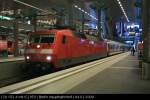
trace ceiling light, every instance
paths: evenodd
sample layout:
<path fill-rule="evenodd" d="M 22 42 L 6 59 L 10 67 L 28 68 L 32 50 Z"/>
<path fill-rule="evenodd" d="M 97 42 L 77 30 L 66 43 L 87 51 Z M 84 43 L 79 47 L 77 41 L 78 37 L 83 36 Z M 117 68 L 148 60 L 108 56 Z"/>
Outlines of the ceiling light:
<path fill-rule="evenodd" d="M 24 5 L 35 9 L 43 12 L 52 14 L 53 13 L 46 10 L 44 10 L 42 9 L 29 4 L 18 0 L 13 0 L 13 1 Z"/>
<path fill-rule="evenodd" d="M 98 19 L 93 16 L 81 8 L 76 5 L 73 6 L 83 12 L 89 16 L 93 19 L 98 20 Z"/>
<path fill-rule="evenodd" d="M 120 1 L 121 0 L 117 0 L 120 7 L 128 23 L 129 22 L 130 22 L 126 13 Z"/>

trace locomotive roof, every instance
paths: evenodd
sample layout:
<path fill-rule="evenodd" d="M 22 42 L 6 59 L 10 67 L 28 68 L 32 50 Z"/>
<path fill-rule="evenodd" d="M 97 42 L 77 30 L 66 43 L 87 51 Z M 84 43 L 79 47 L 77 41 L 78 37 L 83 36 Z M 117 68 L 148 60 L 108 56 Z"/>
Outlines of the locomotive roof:
<path fill-rule="evenodd" d="M 44 30 L 33 32 L 29 33 L 32 34 L 55 34 L 53 35 L 57 34 L 61 34 L 70 36 L 74 36 L 72 35 L 72 31 L 68 29 L 64 29 L 60 30 L 56 29 L 51 29 L 53 30 Z"/>

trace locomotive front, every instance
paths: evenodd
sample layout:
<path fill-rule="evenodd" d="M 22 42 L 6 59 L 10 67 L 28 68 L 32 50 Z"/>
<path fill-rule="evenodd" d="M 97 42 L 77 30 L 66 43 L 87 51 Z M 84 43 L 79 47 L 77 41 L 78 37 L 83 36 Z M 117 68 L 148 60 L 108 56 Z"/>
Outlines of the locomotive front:
<path fill-rule="evenodd" d="M 32 33 L 30 34 L 28 39 L 28 43 L 25 50 L 25 60 L 27 65 L 31 67 L 31 66 L 35 66 L 43 69 L 52 67 L 52 65 L 54 61 L 55 57 L 54 54 L 54 50 L 55 44 L 54 46 L 55 38 L 55 34 L 44 33 L 44 35 L 41 31 L 41 33 L 39 32 L 37 33 Z"/>

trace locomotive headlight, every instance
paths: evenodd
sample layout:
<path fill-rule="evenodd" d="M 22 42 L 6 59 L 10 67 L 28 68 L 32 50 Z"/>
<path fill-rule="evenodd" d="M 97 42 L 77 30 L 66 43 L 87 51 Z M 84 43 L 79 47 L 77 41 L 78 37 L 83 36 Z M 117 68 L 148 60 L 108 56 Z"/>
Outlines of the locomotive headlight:
<path fill-rule="evenodd" d="M 42 46 L 38 45 L 37 44 L 37 48 L 40 48 Z"/>
<path fill-rule="evenodd" d="M 29 60 L 31 58 L 28 56 L 26 56 L 26 59 Z"/>
<path fill-rule="evenodd" d="M 52 60 L 52 57 L 51 56 L 47 56 L 46 58 L 48 61 Z"/>

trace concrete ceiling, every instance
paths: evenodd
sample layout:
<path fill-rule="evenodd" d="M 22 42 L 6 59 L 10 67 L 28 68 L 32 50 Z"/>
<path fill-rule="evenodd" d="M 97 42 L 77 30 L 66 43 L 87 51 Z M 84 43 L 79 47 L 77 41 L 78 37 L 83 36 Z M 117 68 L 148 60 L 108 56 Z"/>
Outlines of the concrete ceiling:
<path fill-rule="evenodd" d="M 97 2 L 101 2 L 102 0 L 19 0 L 35 6 L 42 9 L 47 10 L 51 12 L 55 11 L 56 9 L 55 8 L 57 8 L 57 10 L 58 10 L 64 7 L 64 5 L 66 6 L 68 1 L 70 2 L 79 3 L 85 2 L 90 3 L 92 3 L 96 1 Z M 117 2 L 117 0 L 103 0 L 104 3 L 105 2 L 107 9 L 108 7 L 109 15 L 116 21 L 123 17 L 124 17 L 122 12 Z M 134 8 L 134 4 L 135 0 L 120 0 L 122 3 L 124 8 L 127 13 L 127 17 L 128 16 L 130 21 L 133 21 L 135 18 Z M 13 9 L 14 4 L 13 0 L 0 0 L 1 4 L 0 2 L 0 10 L 4 10 L 4 8 L 7 9 Z M 32 9 L 28 7 L 23 5 L 17 4 L 18 8 L 25 9 Z"/>

